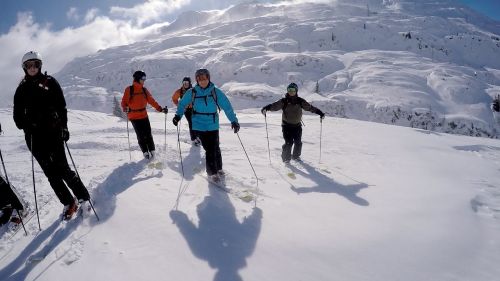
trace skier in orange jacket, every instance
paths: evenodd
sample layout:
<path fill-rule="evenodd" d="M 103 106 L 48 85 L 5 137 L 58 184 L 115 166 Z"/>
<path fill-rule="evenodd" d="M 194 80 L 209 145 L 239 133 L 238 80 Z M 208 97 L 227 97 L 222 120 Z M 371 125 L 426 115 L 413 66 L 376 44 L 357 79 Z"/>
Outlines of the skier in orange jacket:
<path fill-rule="evenodd" d="M 127 117 L 131 122 L 136 133 L 139 145 L 143 154 L 146 159 L 150 159 L 154 157 L 155 151 L 155 146 L 151 131 L 151 127 L 146 108 L 148 103 L 158 111 L 167 114 L 168 110 L 166 106 L 163 108 L 159 105 L 148 90 L 143 86 L 146 79 L 146 73 L 142 71 L 136 71 L 133 75 L 134 80 L 133 84 L 125 89 L 121 104 L 123 111 L 127 113 Z"/>

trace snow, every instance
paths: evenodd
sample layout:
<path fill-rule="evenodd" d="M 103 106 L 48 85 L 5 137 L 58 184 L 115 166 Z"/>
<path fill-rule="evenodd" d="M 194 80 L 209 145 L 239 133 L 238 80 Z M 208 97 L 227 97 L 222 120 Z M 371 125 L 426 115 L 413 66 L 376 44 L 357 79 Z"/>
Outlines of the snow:
<path fill-rule="evenodd" d="M 236 190 L 251 190 L 256 201 L 246 202 L 207 183 L 204 175 L 204 154 L 201 148 L 190 146 L 187 125 L 181 122 L 180 141 L 185 176 L 183 180 L 180 165 L 176 129 L 171 124 L 169 114 L 165 139 L 164 114 L 149 112 L 160 163 L 154 168 L 142 159 L 133 130 L 131 134 L 132 161 L 129 160 L 126 123 L 105 113 L 69 110 L 70 140 L 68 144 L 82 179 L 91 192 L 100 221 L 91 214 L 64 224 L 58 219 L 63 206 L 57 202 L 39 166 L 34 165 L 42 231 L 39 232 L 35 217 L 28 224 L 29 236 L 19 233 L 10 240 L 3 236 L 0 241 L 0 280 L 58 280 L 68 278 L 75 280 L 151 280 L 161 278 L 177 280 L 331 280 L 333 276 L 341 280 L 497 280 L 500 273 L 497 265 L 500 260 L 500 179 L 500 140 L 468 137 L 347 119 L 328 117 L 321 124 L 317 115 L 304 115 L 303 163 L 292 162 L 290 169 L 279 163 L 282 141 L 279 113 L 269 113 L 267 117 L 271 160 L 268 155 L 264 118 L 257 110 L 249 109 L 237 112 L 242 126 L 239 134 L 259 179 L 258 185 L 238 138 L 231 130 L 229 121 L 222 117 L 221 144 L 224 168 L 228 175 L 228 185 Z M 1 110 L 4 132 L 1 142 L 9 178 L 27 200 L 34 204 L 30 155 L 11 119 L 12 110 Z M 25 261 L 47 255 L 40 261 L 28 265 Z M 289 171 L 295 173 L 295 180 L 288 176 Z M 320 131 L 322 153 L 320 158 Z"/>
<path fill-rule="evenodd" d="M 62 208 L 36 161 L 34 170 L 41 227 L 39 232 L 36 217 L 27 223 L 28 237 L 20 232 L 10 239 L 7 234 L 0 237 L 0 280 L 210 280 L 223 281 L 246 280 L 463 280 L 494 281 L 500 277 L 500 140 L 500 114 L 492 114 L 489 104 L 500 91 L 500 23 L 484 18 L 453 1 L 339 0 L 310 3 L 242 4 L 220 11 L 188 12 L 147 40 L 103 50 L 74 60 L 54 75 L 63 87 L 68 104 L 70 139 L 67 143 L 83 181 L 90 190 L 100 221 L 91 213 L 66 223 L 59 220 Z M 173 110 L 170 98 L 182 79 L 202 66 L 210 69 L 213 81 L 229 96 L 242 127 L 238 136 L 232 132 L 228 119 L 221 117 L 221 151 L 231 195 L 206 182 L 203 149 L 191 146 L 186 121 L 180 123 L 180 143 L 175 126 L 171 125 L 172 114 L 149 113 L 158 155 L 153 164 L 143 159 L 130 123 L 130 151 L 125 121 L 111 115 L 114 97 L 120 98 L 134 71 L 141 68 L 147 72 L 146 86 L 160 103 Z M 304 114 L 302 163 L 293 162 L 289 168 L 280 163 L 282 140 L 280 113 L 269 113 L 264 120 L 259 108 L 282 97 L 287 83 L 298 82 L 300 95 L 328 114 L 321 124 L 317 115 Z M 9 178 L 27 201 L 34 205 L 31 158 L 22 133 L 13 125 L 11 107 L 0 108 L 3 133 L 0 143 Z M 258 178 L 258 182 L 241 146 L 243 144 Z M 251 194 L 255 200 L 241 200 L 244 194 Z"/>

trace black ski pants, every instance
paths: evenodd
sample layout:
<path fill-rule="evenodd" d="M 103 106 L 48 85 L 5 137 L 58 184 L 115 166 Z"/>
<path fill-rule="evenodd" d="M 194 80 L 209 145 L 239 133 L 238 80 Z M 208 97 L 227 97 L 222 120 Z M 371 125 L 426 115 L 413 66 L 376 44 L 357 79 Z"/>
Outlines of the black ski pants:
<path fill-rule="evenodd" d="M 47 178 L 51 186 L 59 200 L 63 205 L 68 205 L 72 203 L 74 199 L 69 189 L 71 190 L 78 200 L 90 200 L 90 195 L 81 180 L 75 172 L 71 170 L 68 164 L 64 148 L 64 142 L 58 134 L 54 133 L 41 132 L 39 133 L 29 133 L 24 136 L 28 147 L 39 164 Z"/>
<path fill-rule="evenodd" d="M 206 171 L 209 176 L 217 173 L 217 171 L 222 170 L 222 160 L 219 139 L 219 130 L 215 130 L 213 131 L 195 131 L 196 135 L 200 138 L 202 145 L 205 151 L 206 163 Z"/>
<path fill-rule="evenodd" d="M 194 130 L 193 132 L 192 125 L 192 118 L 193 112 L 192 108 L 186 108 L 185 113 L 184 111 L 184 116 L 186 117 L 189 127 L 189 129 L 191 141 L 194 141 L 196 138 L 196 134 Z"/>
<path fill-rule="evenodd" d="M 131 120 L 131 122 L 136 133 L 137 138 L 140 148 L 143 153 L 155 150 L 155 146 L 154 141 L 152 135 L 150 122 L 148 117 L 147 117 L 143 119 Z"/>
<path fill-rule="evenodd" d="M 13 187 L 8 184 L 1 176 L 0 179 L 0 209 L 2 209 L 9 205 L 14 209 L 21 210 L 25 209 L 24 208 L 23 204 L 13 189 Z"/>
<path fill-rule="evenodd" d="M 301 154 L 302 143 L 301 139 L 302 135 L 302 127 L 299 125 L 293 126 L 295 125 L 282 125 L 283 139 L 284 137 L 285 143 L 282 147 L 282 161 L 285 162 L 290 161 L 290 159 L 298 159 Z M 293 147 L 293 155 L 292 152 L 292 145 Z"/>

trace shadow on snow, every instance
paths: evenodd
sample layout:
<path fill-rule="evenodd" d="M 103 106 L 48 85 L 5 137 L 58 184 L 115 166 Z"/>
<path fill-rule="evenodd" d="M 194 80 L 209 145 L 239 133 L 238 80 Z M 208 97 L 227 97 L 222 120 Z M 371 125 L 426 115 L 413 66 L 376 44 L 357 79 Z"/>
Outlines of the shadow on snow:
<path fill-rule="evenodd" d="M 302 162 L 297 162 L 307 171 L 305 172 L 298 168 L 293 166 L 294 165 L 289 165 L 290 169 L 295 173 L 310 179 L 316 183 L 317 185 L 313 187 L 296 187 L 292 184 L 291 189 L 295 192 L 300 194 L 316 192 L 319 193 L 335 193 L 344 197 L 353 203 L 362 206 L 368 206 L 369 202 L 362 198 L 357 195 L 361 189 L 367 188 L 369 185 L 365 183 L 358 182 L 357 184 L 345 185 L 336 182 L 332 179 L 321 173 L 317 171 L 317 169 L 306 163 Z"/>
<path fill-rule="evenodd" d="M 252 255 L 255 248 L 261 228 L 262 212 L 260 208 L 253 208 L 251 215 L 245 217 L 241 223 L 237 220 L 235 209 L 231 203 L 227 193 L 218 190 L 209 184 L 209 194 L 197 207 L 197 211 L 199 222 L 197 226 L 190 220 L 185 213 L 177 210 L 171 210 L 170 216 L 186 240 L 192 252 L 197 258 L 207 261 L 210 267 L 217 270 L 213 281 L 236 281 L 243 280 L 237 271 L 246 266 L 246 258 Z"/>

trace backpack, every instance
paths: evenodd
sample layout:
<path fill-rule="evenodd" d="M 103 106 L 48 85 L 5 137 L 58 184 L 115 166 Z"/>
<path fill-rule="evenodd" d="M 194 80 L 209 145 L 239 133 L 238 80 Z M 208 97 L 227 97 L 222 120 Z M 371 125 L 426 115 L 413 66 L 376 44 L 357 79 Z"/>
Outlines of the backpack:
<path fill-rule="evenodd" d="M 134 92 L 134 88 L 132 84 L 130 87 L 129 85 L 129 103 L 132 99 L 134 94 L 135 95 L 140 95 L 140 93 L 135 94 Z M 143 89 L 142 93 L 147 100 L 146 88 L 144 86 Z"/>
<path fill-rule="evenodd" d="M 212 115 L 213 117 L 214 123 L 215 121 L 215 116 L 221 111 L 220 107 L 218 103 L 217 96 L 215 92 L 215 87 L 212 88 L 211 93 L 211 97 L 213 98 L 216 105 L 218 109 L 218 112 L 212 113 L 205 113 L 197 112 L 194 107 L 194 103 L 195 99 L 205 99 L 205 104 L 208 104 L 207 101 L 208 94 L 207 96 L 199 97 L 196 96 L 197 92 L 195 88 L 193 86 L 192 91 L 192 98 L 191 103 L 193 107 L 193 114 L 208 115 Z"/>

